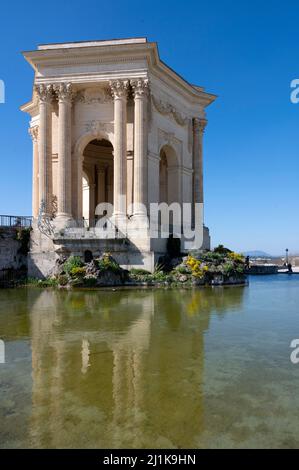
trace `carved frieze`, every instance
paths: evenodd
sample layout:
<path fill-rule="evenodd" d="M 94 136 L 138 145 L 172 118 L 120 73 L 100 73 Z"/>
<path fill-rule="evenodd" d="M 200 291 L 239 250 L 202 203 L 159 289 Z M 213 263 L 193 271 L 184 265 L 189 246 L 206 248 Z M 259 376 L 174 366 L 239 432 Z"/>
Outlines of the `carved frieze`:
<path fill-rule="evenodd" d="M 167 116 L 173 118 L 178 125 L 184 126 L 188 124 L 189 118 L 185 117 L 180 113 L 179 113 L 175 107 L 168 103 L 165 103 L 161 100 L 159 100 L 152 95 L 151 97 L 154 106 L 159 113 L 165 116 Z"/>
<path fill-rule="evenodd" d="M 76 96 L 76 102 L 77 102 L 83 103 L 88 105 L 97 104 L 104 104 L 112 102 L 112 97 L 111 93 L 109 89 L 105 87 L 101 88 L 93 89 L 88 89 L 78 92 Z"/>
<path fill-rule="evenodd" d="M 97 135 L 101 133 L 102 132 L 108 133 L 112 131 L 113 130 L 113 126 L 112 123 L 107 123 L 100 121 L 94 120 L 92 120 L 85 123 L 85 131 L 87 132 L 91 132 L 92 134 Z"/>

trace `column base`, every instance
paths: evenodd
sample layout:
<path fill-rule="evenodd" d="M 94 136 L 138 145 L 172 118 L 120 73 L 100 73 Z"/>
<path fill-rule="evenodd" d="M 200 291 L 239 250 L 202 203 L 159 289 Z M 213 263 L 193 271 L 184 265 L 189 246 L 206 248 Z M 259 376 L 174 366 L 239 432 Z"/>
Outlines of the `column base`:
<path fill-rule="evenodd" d="M 131 220 L 135 222 L 137 224 L 142 224 L 148 226 L 149 224 L 149 222 L 147 214 L 143 213 L 134 213 Z"/>
<path fill-rule="evenodd" d="M 142 214 L 136 214 L 130 219 L 130 223 L 129 232 L 130 237 L 137 238 L 141 237 L 142 238 L 148 236 L 149 224 L 149 222 L 147 217 L 144 213 Z"/>
<path fill-rule="evenodd" d="M 53 222 L 56 229 L 57 230 L 59 230 L 70 227 L 72 226 L 74 221 L 72 216 L 71 214 L 63 213 L 58 213 Z"/>
<path fill-rule="evenodd" d="M 117 228 L 119 232 L 126 236 L 128 223 L 128 219 L 125 213 L 119 213 L 117 214 L 113 214 L 110 220 L 111 220 L 113 226 Z"/>

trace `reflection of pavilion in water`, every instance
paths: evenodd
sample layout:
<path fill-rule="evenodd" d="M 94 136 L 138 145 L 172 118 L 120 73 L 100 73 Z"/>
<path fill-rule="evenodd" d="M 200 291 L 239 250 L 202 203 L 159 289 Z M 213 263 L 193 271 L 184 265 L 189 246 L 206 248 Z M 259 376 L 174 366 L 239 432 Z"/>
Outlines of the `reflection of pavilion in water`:
<path fill-rule="evenodd" d="M 210 313 L 216 310 L 219 314 L 241 303 L 243 290 L 237 288 L 225 293 L 221 290 L 174 291 L 73 292 L 44 291 L 39 294 L 29 294 L 29 302 L 33 304 L 31 309 L 33 401 L 32 405 L 31 440 L 34 447 L 192 447 L 193 439 L 201 433 L 204 419 L 202 389 L 204 358 L 204 332 L 208 329 Z"/>

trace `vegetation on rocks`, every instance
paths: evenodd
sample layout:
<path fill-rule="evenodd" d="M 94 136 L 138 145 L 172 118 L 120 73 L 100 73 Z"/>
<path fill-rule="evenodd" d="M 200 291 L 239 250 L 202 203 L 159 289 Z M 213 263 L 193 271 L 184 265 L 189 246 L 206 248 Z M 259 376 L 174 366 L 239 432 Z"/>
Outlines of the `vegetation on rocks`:
<path fill-rule="evenodd" d="M 71 256 L 67 259 L 62 258 L 58 259 L 55 271 L 53 276 L 60 287 L 89 287 L 122 285 L 127 279 L 127 271 L 123 270 L 109 253 L 104 253 L 100 258 L 92 260 L 88 263 L 84 263 L 79 256 Z"/>
<path fill-rule="evenodd" d="M 98 261 L 97 259 L 97 264 L 100 272 L 103 272 L 111 270 L 112 272 L 116 273 L 120 273 L 121 271 L 121 269 L 117 262 L 115 261 L 109 253 L 104 253 L 102 257 Z"/>
<path fill-rule="evenodd" d="M 75 269 L 78 268 L 84 267 L 84 263 L 83 262 L 79 256 L 70 256 L 65 262 L 63 266 L 64 269 L 63 269 L 66 274 L 71 275 L 72 275 L 72 271 L 73 273 Z"/>
<path fill-rule="evenodd" d="M 46 288 L 47 287 L 57 287 L 59 284 L 58 280 L 54 278 L 44 279 L 44 280 L 33 278 L 27 278 L 26 283 L 27 286 L 40 287 Z"/>
<path fill-rule="evenodd" d="M 153 284 L 180 285 L 190 286 L 193 285 L 219 285 L 245 283 L 245 260 L 243 256 L 228 249 L 220 245 L 214 251 L 192 252 L 186 257 L 179 257 L 171 260 L 171 268 L 169 269 L 169 262 L 165 263 L 162 261 L 160 265 L 153 274 L 139 270 L 130 270 L 130 278 L 137 282 Z M 167 265 L 167 269 L 162 268 Z"/>
<path fill-rule="evenodd" d="M 128 271 L 122 269 L 110 253 L 104 253 L 99 259 L 94 259 L 88 263 L 84 263 L 79 256 L 72 256 L 58 259 L 55 271 L 51 280 L 37 281 L 36 285 L 46 286 L 75 287 L 86 287 L 91 288 L 96 287 L 129 285 L 134 286 L 188 286 L 238 284 L 245 283 L 245 261 L 243 256 L 221 246 L 212 251 L 192 252 L 186 256 L 167 259 L 167 264 L 162 261 L 157 264 L 153 273 L 142 269 L 132 269 Z"/>
<path fill-rule="evenodd" d="M 233 252 L 220 246 L 213 251 L 211 251 L 200 253 L 190 253 L 185 264 L 191 269 L 192 276 L 202 281 L 202 283 L 215 284 L 234 282 L 245 280 L 245 260 L 243 256 Z"/>

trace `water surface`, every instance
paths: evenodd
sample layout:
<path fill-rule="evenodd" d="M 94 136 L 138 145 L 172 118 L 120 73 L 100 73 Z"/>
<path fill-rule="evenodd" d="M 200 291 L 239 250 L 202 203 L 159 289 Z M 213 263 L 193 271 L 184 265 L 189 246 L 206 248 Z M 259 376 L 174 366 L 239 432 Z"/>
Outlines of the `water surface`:
<path fill-rule="evenodd" d="M 36 447 L 54 448 L 214 448 L 299 447 L 299 367 L 290 362 L 290 342 L 299 336 L 299 276 L 277 276 L 251 278 L 249 287 L 207 288 L 196 290 L 151 290 L 83 291 L 70 292 L 51 290 L 28 289 L 0 290 L 0 338 L 6 342 L 6 364 L 0 364 L 0 448 Z"/>

